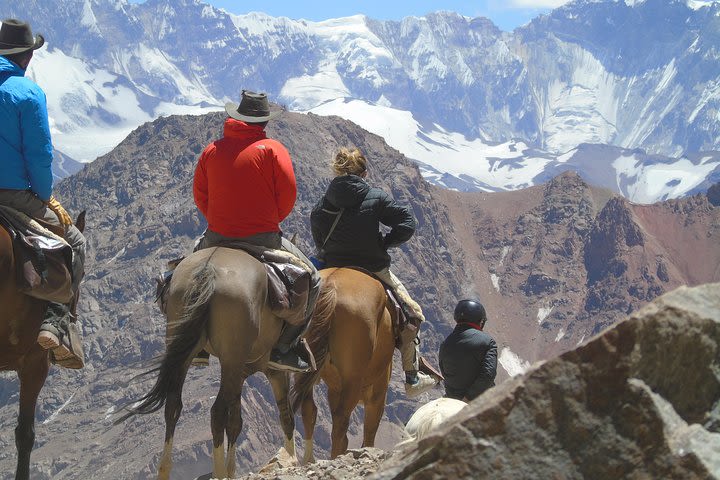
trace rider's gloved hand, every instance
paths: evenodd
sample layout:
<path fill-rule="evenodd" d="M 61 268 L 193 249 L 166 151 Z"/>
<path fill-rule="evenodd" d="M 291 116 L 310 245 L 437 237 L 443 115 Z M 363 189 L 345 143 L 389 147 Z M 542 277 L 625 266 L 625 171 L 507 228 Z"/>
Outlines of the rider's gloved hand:
<path fill-rule="evenodd" d="M 48 201 L 48 206 L 57 216 L 60 222 L 64 226 L 68 226 L 74 224 L 71 218 L 67 212 L 53 195 L 52 195 Z"/>

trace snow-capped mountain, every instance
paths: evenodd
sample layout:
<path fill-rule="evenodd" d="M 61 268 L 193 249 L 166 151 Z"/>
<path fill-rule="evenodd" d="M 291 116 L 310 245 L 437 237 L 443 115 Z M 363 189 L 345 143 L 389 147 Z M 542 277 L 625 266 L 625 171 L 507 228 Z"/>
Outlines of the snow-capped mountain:
<path fill-rule="evenodd" d="M 359 16 L 316 22 L 271 17 L 263 14 L 233 15 L 195 0 L 151 0 L 135 5 L 125 0 L 37 0 L 30 2 L 0 1 L 6 15 L 26 19 L 46 37 L 48 47 L 38 52 L 30 73 L 47 92 L 57 148 L 84 162 L 108 151 L 139 123 L 170 113 L 198 113 L 219 108 L 227 99 L 237 99 L 241 87 L 269 92 L 271 98 L 293 110 L 345 117 L 380 135 L 401 152 L 427 166 L 428 175 L 455 187 L 500 190 L 530 186 L 563 168 L 579 168 L 586 179 L 599 178 L 608 186 L 638 201 L 650 201 L 695 191 L 720 175 L 720 122 L 720 3 L 689 0 L 576 0 L 511 32 L 502 32 L 486 18 L 470 18 L 447 12 L 395 21 L 378 21 Z M 579 160 L 580 144 L 607 144 L 594 152 L 593 162 Z"/>
<path fill-rule="evenodd" d="M 52 172 L 55 179 L 58 180 L 67 177 L 76 173 L 82 169 L 85 165 L 54 149 L 53 156 Z"/>

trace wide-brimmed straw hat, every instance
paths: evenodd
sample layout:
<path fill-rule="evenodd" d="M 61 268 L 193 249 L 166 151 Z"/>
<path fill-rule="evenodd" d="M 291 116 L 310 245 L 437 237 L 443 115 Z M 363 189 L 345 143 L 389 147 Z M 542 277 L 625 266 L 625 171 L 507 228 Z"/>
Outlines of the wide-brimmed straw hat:
<path fill-rule="evenodd" d="M 250 123 L 256 123 L 265 122 L 278 115 L 280 112 L 271 112 L 269 102 L 265 93 L 258 93 L 246 90 L 242 90 L 240 105 L 231 102 L 226 103 L 225 110 L 230 117 L 238 120 Z"/>
<path fill-rule="evenodd" d="M 31 28 L 29 24 L 16 19 L 4 19 L 0 28 L 0 55 L 11 55 L 21 53 L 30 50 L 34 50 L 38 49 L 44 45 L 46 39 L 41 35 L 33 36 Z"/>

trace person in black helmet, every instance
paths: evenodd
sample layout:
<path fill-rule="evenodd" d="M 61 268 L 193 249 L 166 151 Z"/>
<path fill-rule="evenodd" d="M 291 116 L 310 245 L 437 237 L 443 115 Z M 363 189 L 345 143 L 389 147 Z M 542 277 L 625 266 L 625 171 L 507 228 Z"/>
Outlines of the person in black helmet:
<path fill-rule="evenodd" d="M 440 348 L 439 357 L 440 368 L 445 380 L 446 397 L 468 401 L 472 400 L 494 385 L 497 366 L 497 348 L 496 343 L 492 337 L 483 331 L 487 318 L 485 309 L 481 303 L 475 300 L 461 300 L 457 305 L 454 312 L 454 318 L 457 324 L 452 333 L 445 339 Z"/>

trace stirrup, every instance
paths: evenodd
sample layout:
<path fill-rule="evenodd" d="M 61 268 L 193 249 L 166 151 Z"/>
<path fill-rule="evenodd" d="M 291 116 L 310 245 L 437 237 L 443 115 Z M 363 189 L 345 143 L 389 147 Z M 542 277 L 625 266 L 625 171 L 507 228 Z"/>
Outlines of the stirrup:
<path fill-rule="evenodd" d="M 275 370 L 296 372 L 299 373 L 306 373 L 312 371 L 311 365 L 302 358 L 298 353 L 295 348 L 292 348 L 284 353 L 277 349 L 273 349 L 267 367 Z"/>

